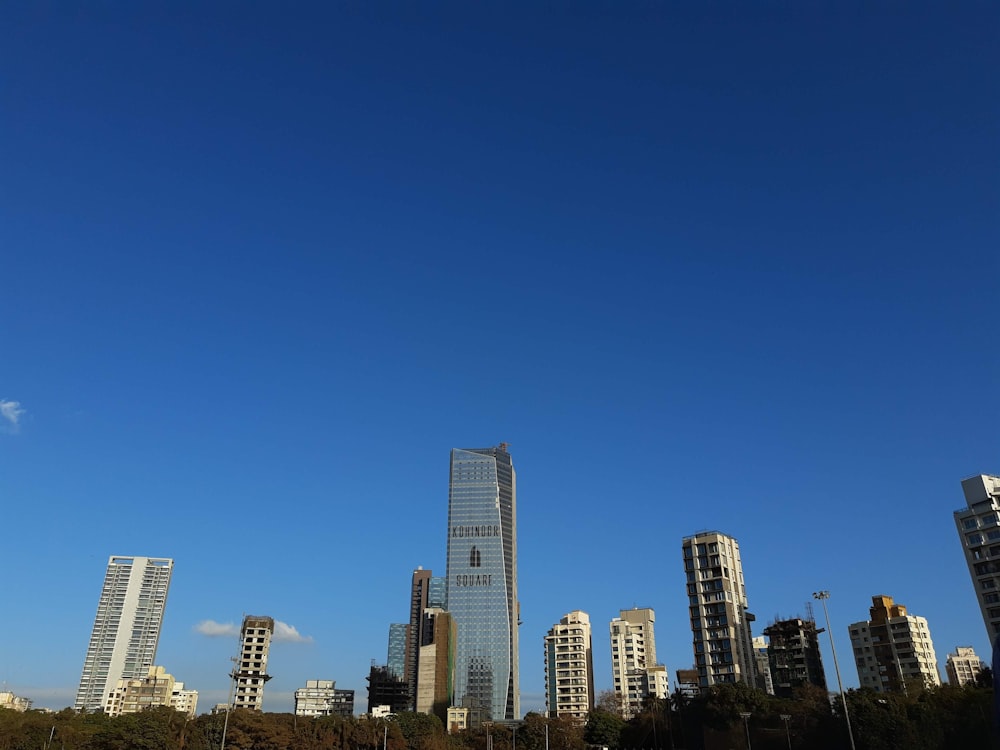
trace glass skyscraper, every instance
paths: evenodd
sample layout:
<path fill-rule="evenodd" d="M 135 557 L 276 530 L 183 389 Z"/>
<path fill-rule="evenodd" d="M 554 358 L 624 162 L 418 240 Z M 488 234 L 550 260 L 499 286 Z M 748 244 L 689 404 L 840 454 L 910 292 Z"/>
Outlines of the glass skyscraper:
<path fill-rule="evenodd" d="M 406 645 L 409 626 L 405 623 L 391 623 L 389 629 L 387 667 L 394 676 L 400 679 L 404 678 L 406 658 Z"/>
<path fill-rule="evenodd" d="M 520 719 L 518 667 L 518 643 L 519 605 L 517 596 L 515 472 L 505 444 L 493 448 L 452 450 L 451 454 L 447 557 L 447 606 L 457 626 L 454 705 L 481 708 L 494 722 Z"/>

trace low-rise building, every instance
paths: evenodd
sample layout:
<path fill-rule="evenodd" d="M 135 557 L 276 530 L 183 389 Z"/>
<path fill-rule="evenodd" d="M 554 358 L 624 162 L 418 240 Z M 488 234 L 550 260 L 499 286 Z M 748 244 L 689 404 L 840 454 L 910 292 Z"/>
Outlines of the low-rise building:
<path fill-rule="evenodd" d="M 354 690 L 336 689 L 334 680 L 307 680 L 305 687 L 296 690 L 294 694 L 295 705 L 294 712 L 296 716 L 327 716 L 331 715 L 346 716 L 354 715 Z"/>
<path fill-rule="evenodd" d="M 195 717 L 197 712 L 198 694 L 197 690 L 184 689 L 184 682 L 175 682 L 170 705 L 176 710 L 185 714 L 191 718 Z"/>
<path fill-rule="evenodd" d="M 961 686 L 975 684 L 983 670 L 984 665 L 972 647 L 964 647 L 958 646 L 953 654 L 948 654 L 946 660 L 946 671 L 950 685 Z"/>
<path fill-rule="evenodd" d="M 466 707 L 450 706 L 447 711 L 447 729 L 449 734 L 460 732 L 469 728 L 469 719 L 470 709 Z"/>
<path fill-rule="evenodd" d="M 178 682 L 160 666 L 152 666 L 145 677 L 133 679 L 122 679 L 107 697 L 104 708 L 106 714 L 113 717 L 124 714 L 135 713 L 151 708 L 163 706 L 170 707 L 182 712 L 193 718 L 196 714 L 198 693 L 194 690 L 185 690 L 183 682 Z"/>
<path fill-rule="evenodd" d="M 12 710 L 20 712 L 24 712 L 30 709 L 32 704 L 32 700 L 18 696 L 9 691 L 0 691 L 0 708 Z"/>
<path fill-rule="evenodd" d="M 675 672 L 675 682 L 676 690 L 683 696 L 689 698 L 697 698 L 701 692 L 699 678 L 699 674 L 697 668 L 679 669 Z"/>

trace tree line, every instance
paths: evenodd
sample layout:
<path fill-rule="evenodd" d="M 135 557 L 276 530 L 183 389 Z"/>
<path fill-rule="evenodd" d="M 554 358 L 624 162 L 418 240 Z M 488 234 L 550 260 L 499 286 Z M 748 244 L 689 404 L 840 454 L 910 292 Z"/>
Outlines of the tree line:
<path fill-rule="evenodd" d="M 164 707 L 112 718 L 101 713 L 57 712 L 0 710 L 0 750 L 220 750 L 225 730 L 225 750 L 594 750 L 726 750 L 750 747 L 754 750 L 845 750 L 850 747 L 841 703 L 819 688 L 803 687 L 790 699 L 777 698 L 742 684 L 717 686 L 695 698 L 676 693 L 668 699 L 648 701 L 634 718 L 627 721 L 620 716 L 612 695 L 604 694 L 584 725 L 529 713 L 516 729 L 496 723 L 449 736 L 438 716 L 404 712 L 389 720 L 364 717 L 308 717 L 237 710 L 229 714 L 204 715 L 194 718 Z M 987 686 L 943 687 L 912 686 L 904 693 L 876 693 L 867 689 L 848 691 L 846 697 L 857 750 L 952 750 L 956 748 L 999 748 L 993 728 L 993 689 Z"/>

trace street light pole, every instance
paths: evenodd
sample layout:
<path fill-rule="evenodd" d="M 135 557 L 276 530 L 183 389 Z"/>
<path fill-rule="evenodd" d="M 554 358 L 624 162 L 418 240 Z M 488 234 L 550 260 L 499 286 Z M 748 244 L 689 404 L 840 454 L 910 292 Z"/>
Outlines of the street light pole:
<path fill-rule="evenodd" d="M 786 714 L 780 714 L 780 718 L 785 724 L 786 730 L 786 734 L 788 745 L 788 749 L 792 750 L 790 735 L 789 724 L 792 715 Z"/>
<path fill-rule="evenodd" d="M 850 721 L 846 695 L 843 688 L 834 642 L 833 633 L 831 626 L 826 602 L 830 595 L 829 591 L 823 590 L 813 593 L 814 598 L 821 601 L 823 608 L 834 661 L 835 669 L 838 685 L 840 691 L 849 737 L 851 750 L 856 750 L 852 727 Z"/>
<path fill-rule="evenodd" d="M 749 712 L 740 712 L 740 716 L 743 718 L 745 726 L 747 745 L 747 750 L 752 750 L 751 739 L 749 731 L 748 720 L 752 714 Z"/>
<path fill-rule="evenodd" d="M 235 657 L 229 657 L 233 664 L 233 670 L 230 675 L 231 679 L 231 685 L 228 703 L 227 703 L 221 740 L 220 745 L 220 750 L 225 750 L 226 737 L 227 733 L 230 714 L 233 708 L 237 672 L 239 663 L 239 659 Z"/>

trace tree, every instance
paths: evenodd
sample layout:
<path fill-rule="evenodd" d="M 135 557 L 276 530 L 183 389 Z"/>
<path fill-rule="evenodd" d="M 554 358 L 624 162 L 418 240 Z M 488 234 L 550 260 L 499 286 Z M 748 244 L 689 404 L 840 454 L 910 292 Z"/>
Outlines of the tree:
<path fill-rule="evenodd" d="M 596 707 L 606 712 L 620 716 L 624 715 L 623 706 L 624 706 L 622 694 L 613 690 L 606 690 L 600 692 L 597 697 Z"/>
<path fill-rule="evenodd" d="M 174 710 L 163 706 L 136 713 L 125 714 L 112 719 L 94 735 L 89 745 L 92 750 L 177 750 L 179 746 L 179 732 L 175 721 L 179 717 L 183 726 L 183 716 Z"/>
<path fill-rule="evenodd" d="M 617 713 L 611 712 L 603 708 L 595 708 L 589 712 L 584 731 L 584 738 L 588 745 L 601 747 L 616 748 L 620 747 L 622 734 L 626 724 L 625 720 Z"/>
<path fill-rule="evenodd" d="M 396 715 L 396 722 L 406 743 L 407 750 L 445 750 L 446 745 L 444 725 L 436 715 L 413 712 L 401 712 Z"/>
<path fill-rule="evenodd" d="M 762 691 L 743 683 L 725 683 L 712 687 L 705 704 L 705 723 L 716 729 L 728 729 L 742 723 L 741 713 L 748 712 L 759 717 L 769 714 L 768 695 Z"/>

